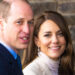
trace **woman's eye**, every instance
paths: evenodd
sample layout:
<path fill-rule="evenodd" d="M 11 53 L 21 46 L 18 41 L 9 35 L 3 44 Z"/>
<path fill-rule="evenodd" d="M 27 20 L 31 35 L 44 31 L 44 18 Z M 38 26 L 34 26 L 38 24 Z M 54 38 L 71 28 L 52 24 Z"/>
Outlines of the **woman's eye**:
<path fill-rule="evenodd" d="M 47 37 L 50 37 L 50 34 L 46 34 L 43 36 Z"/>
<path fill-rule="evenodd" d="M 60 36 L 63 36 L 63 33 L 61 32 L 57 34 Z"/>

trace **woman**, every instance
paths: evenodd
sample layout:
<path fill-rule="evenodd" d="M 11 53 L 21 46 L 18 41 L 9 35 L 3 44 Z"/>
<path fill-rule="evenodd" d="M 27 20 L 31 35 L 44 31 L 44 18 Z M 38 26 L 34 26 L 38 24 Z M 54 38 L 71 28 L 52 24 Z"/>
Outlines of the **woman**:
<path fill-rule="evenodd" d="M 26 57 L 28 61 L 28 62 L 32 62 L 25 68 L 24 69 L 23 71 L 24 75 L 28 74 L 26 75 L 73 75 L 74 73 L 74 63 L 73 56 L 74 58 L 72 43 L 69 31 L 67 24 L 65 20 L 59 13 L 51 11 L 45 11 L 42 15 L 37 17 L 34 22 L 35 22 L 34 31 L 33 31 L 31 43 L 29 51 L 30 56 Z"/>

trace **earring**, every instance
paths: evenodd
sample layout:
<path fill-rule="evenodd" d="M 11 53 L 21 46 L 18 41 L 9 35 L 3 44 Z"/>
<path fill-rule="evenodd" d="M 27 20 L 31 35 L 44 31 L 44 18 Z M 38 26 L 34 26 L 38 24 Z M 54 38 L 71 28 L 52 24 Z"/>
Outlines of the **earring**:
<path fill-rule="evenodd" d="M 40 52 L 40 47 L 38 47 L 38 52 Z"/>

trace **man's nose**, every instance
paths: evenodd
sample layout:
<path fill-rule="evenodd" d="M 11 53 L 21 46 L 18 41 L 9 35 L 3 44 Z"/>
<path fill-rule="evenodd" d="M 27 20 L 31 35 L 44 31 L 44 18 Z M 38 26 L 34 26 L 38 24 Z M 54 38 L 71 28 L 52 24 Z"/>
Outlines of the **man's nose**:
<path fill-rule="evenodd" d="M 30 32 L 30 28 L 28 23 L 25 23 L 23 27 L 23 32 L 27 33 L 28 35 Z"/>

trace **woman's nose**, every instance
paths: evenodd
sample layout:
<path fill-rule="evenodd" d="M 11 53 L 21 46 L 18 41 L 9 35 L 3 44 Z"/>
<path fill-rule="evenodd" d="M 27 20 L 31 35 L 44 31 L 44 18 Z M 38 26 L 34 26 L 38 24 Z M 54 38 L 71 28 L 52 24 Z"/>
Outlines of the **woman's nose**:
<path fill-rule="evenodd" d="M 58 43 L 58 37 L 55 35 L 53 35 L 52 38 L 52 43 Z"/>

